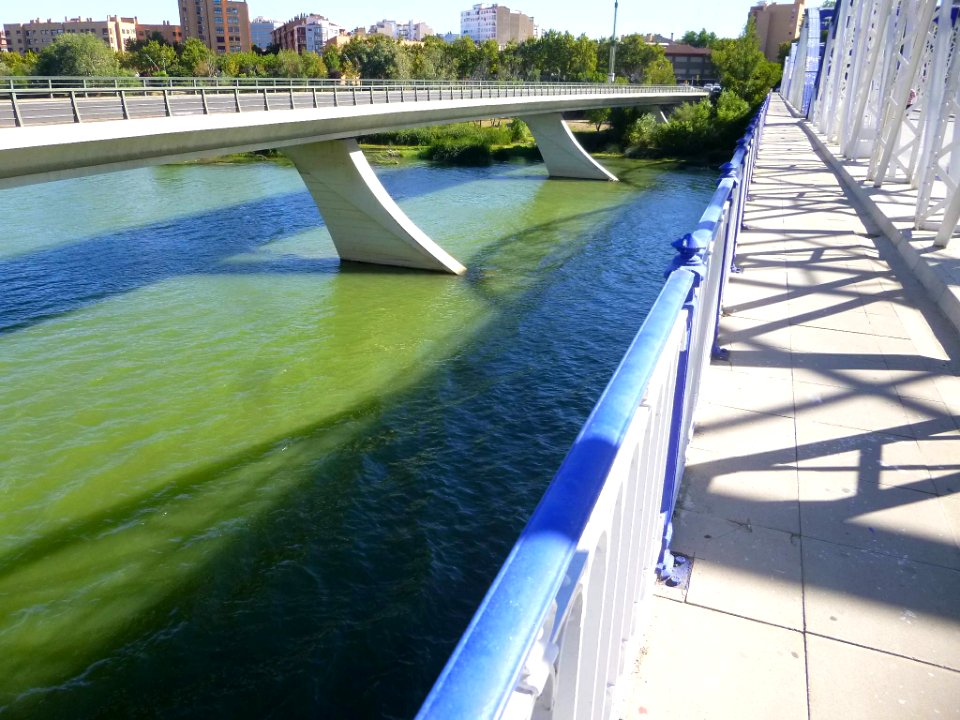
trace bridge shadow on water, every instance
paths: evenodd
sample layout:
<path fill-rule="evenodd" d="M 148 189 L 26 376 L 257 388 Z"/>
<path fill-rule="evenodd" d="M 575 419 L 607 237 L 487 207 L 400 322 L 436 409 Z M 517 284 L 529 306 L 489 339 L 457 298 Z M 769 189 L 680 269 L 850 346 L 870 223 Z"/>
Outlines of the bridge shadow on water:
<path fill-rule="evenodd" d="M 635 222 L 624 209 L 613 208 L 563 215 L 498 239 L 472 258 L 466 280 L 441 276 L 421 290 L 425 307 L 451 286 L 464 286 L 491 312 L 458 328 L 455 339 L 443 349 L 444 362 L 400 374 L 373 394 L 357 398 L 349 408 L 326 415 L 170 478 L 162 488 L 114 498 L 98 510 L 12 550 L 0 560 L 0 583 L 35 570 L 35 566 L 108 541 L 120 529 L 156 518 L 160 509 L 207 502 L 235 506 L 237 514 L 217 524 L 228 536 L 220 550 L 168 583 L 149 589 L 135 618 L 96 634 L 96 641 L 57 660 L 70 666 L 70 681 L 22 696 L 8 709 L 75 716 L 225 712 L 234 716 L 303 715 L 308 707 L 335 717 L 407 716 L 416 709 L 637 326 L 635 317 L 619 326 L 597 326 L 614 292 L 619 302 L 642 306 L 655 296 L 659 283 L 632 283 L 623 296 L 614 282 L 593 302 L 565 286 L 588 262 L 590 277 L 602 282 L 612 272 L 633 279 L 645 263 L 661 270 L 670 249 L 607 269 L 600 246 L 577 258 L 593 236 L 557 242 L 575 228 Z M 240 236 L 202 262 L 190 260 L 190 243 L 203 243 L 204 222 L 219 221 L 220 214 L 188 219 L 189 236 L 180 243 L 165 238 L 173 260 L 152 249 L 148 271 L 126 262 L 133 278 L 115 277 L 95 266 L 139 241 L 141 231 L 131 231 L 56 250 L 39 258 L 70 269 L 66 312 L 85 303 L 82 266 L 114 283 L 104 297 L 183 273 L 285 272 L 393 275 L 407 271 L 304 258 L 224 265 L 223 259 L 257 246 L 270 221 L 234 226 Z M 536 345 L 549 344 L 549 324 L 532 327 L 520 311 L 528 296 L 552 292 L 582 305 L 582 331 L 568 345 L 591 358 L 592 372 L 561 379 L 572 390 L 557 398 L 531 388 L 531 378 L 557 370 L 542 367 L 535 353 L 512 349 L 519 333 Z M 178 553 L 212 530 L 200 525 L 177 528 L 182 539 L 140 559 L 140 573 L 176 560 Z M 280 219 L 289 214 L 271 200 L 239 206 Z M 305 193 L 284 198 L 316 221 L 315 208 Z M 533 422 L 524 404 L 540 401 L 550 409 L 544 420 Z M 540 458 L 538 474 L 513 462 L 522 453 Z M 528 208 L 535 217 L 550 193 L 537 193 Z M 95 607 L 76 619 L 80 627 L 104 611 Z M 510 351 L 521 356 L 492 366 L 489 359 Z M 286 233 L 314 226 L 301 217 Z M 152 232 L 163 235 L 177 224 L 160 224 Z M 247 698 L 245 706 L 230 704 L 231 694 Z M 73 577 L 64 560 L 61 581 Z M 242 469 L 258 468 L 255 481 Z M 495 408 L 513 408 L 505 418 Z"/>
<path fill-rule="evenodd" d="M 131 228 L 0 260 L 0 335 L 22 329 L 119 295 L 173 278 L 199 274 L 314 273 L 339 273 L 340 263 L 330 245 L 331 256 L 317 258 L 282 256 L 267 261 L 229 262 L 230 258 L 259 250 L 266 245 L 326 226 L 307 190 L 229 206 L 172 220 Z M 478 181 L 477 172 L 430 172 L 427 165 L 414 165 L 398 171 L 387 167 L 378 175 L 392 197 L 398 201 L 440 191 L 462 184 Z M 479 181 L 542 182 L 547 178 L 540 167 L 531 164 L 529 174 L 495 175 L 495 168 L 481 169 Z"/>

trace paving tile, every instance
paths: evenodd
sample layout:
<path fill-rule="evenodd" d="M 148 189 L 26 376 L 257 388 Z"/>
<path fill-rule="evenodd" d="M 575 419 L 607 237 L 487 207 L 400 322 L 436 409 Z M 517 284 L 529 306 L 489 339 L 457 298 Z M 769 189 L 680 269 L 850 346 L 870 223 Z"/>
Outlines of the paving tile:
<path fill-rule="evenodd" d="M 735 716 L 739 720 L 807 720 L 807 708 L 803 637 L 801 633 L 661 598 L 653 598 L 654 612 L 632 699 L 626 702 L 625 718 L 693 720 Z"/>
<path fill-rule="evenodd" d="M 801 631 L 803 625 L 800 541 L 796 534 L 726 520 L 694 512 L 678 511 L 674 521 L 675 538 L 672 546 L 675 551 L 695 557 L 686 598 L 686 602 Z"/>
<path fill-rule="evenodd" d="M 725 457 L 695 448 L 688 448 L 686 465 L 678 504 L 680 508 L 743 524 L 799 533 L 798 481 L 791 448 L 781 452 L 782 460 L 774 454 L 752 453 L 743 456 Z"/>
<path fill-rule="evenodd" d="M 810 720 L 903 720 L 907 718 L 960 718 L 960 673 L 810 634 L 807 639 Z"/>
<path fill-rule="evenodd" d="M 721 318 L 719 340 L 720 344 L 734 349 L 746 348 L 752 346 L 757 346 L 767 348 L 779 348 L 789 353 L 791 329 L 788 322 L 782 319 L 759 323 L 754 319 L 729 316 Z"/>
<path fill-rule="evenodd" d="M 802 536 L 889 554 L 895 557 L 960 569 L 960 552 L 939 496 L 895 487 L 882 487 L 869 480 L 862 480 L 857 484 L 849 482 L 849 472 L 836 475 L 829 469 L 808 469 L 801 467 L 798 472 Z"/>
<path fill-rule="evenodd" d="M 867 393 L 860 387 L 849 388 L 809 382 L 793 382 L 796 417 L 798 421 L 825 423 L 859 430 L 880 431 L 893 435 L 914 436 L 913 419 L 893 389 L 872 386 Z"/>
<path fill-rule="evenodd" d="M 794 413 L 793 387 L 791 382 L 782 378 L 754 377 L 746 373 L 732 373 L 721 382 L 711 383 L 709 377 L 701 388 L 701 400 L 713 404 L 727 407 L 788 417 L 792 417 Z"/>
<path fill-rule="evenodd" d="M 696 431 L 689 446 L 725 456 L 741 456 L 756 452 L 780 450 L 795 458 L 795 433 L 792 419 L 774 415 L 734 409 L 708 403 L 701 403 L 696 414 Z"/>
<path fill-rule="evenodd" d="M 857 430 L 836 425 L 799 420 L 796 424 L 798 467 L 807 470 L 815 470 L 830 474 L 835 481 L 849 487 L 856 487 L 861 484 L 903 488 L 933 494 L 938 494 L 927 463 L 916 439 L 871 431 Z"/>
<path fill-rule="evenodd" d="M 804 537 L 802 544 L 804 575 L 804 600 L 806 624 L 808 632 L 919 660 L 960 671 L 960 571 L 853 548 L 845 547 Z"/>

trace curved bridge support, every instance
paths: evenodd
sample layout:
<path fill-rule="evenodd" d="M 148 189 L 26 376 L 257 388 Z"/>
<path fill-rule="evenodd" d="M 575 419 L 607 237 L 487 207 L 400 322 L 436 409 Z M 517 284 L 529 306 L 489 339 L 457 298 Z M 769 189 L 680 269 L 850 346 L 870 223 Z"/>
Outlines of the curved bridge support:
<path fill-rule="evenodd" d="M 441 248 L 410 220 L 389 195 L 365 159 L 355 139 L 341 139 L 287 147 L 283 150 L 293 161 L 313 197 L 328 228 L 341 259 L 367 263 L 415 268 L 459 274 L 465 273 L 466 268 Z"/>
<path fill-rule="evenodd" d="M 525 116 L 520 118 L 528 125 L 534 137 L 551 177 L 557 177 L 617 181 L 615 177 L 592 158 L 575 139 L 560 113 L 549 113 Z"/>

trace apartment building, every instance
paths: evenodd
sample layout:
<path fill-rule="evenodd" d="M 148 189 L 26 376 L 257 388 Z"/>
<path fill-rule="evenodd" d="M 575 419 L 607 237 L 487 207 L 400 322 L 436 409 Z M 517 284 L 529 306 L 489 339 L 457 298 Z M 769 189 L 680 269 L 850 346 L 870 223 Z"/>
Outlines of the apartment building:
<path fill-rule="evenodd" d="M 165 21 L 161 24 L 136 24 L 136 39 L 142 41 L 147 41 L 151 39 L 155 33 L 160 35 L 169 44 L 173 45 L 178 44 L 182 44 L 184 38 L 181 26 L 171 24 L 169 21 Z"/>
<path fill-rule="evenodd" d="M 322 53 L 327 42 L 340 36 L 345 29 L 336 23 L 323 16 L 302 14 L 294 18 L 275 29 L 272 34 L 273 43 L 279 45 L 281 49 L 295 50 L 299 53 L 306 52 L 315 52 Z"/>
<path fill-rule="evenodd" d="M 198 38 L 209 48 L 217 53 L 249 51 L 251 47 L 249 13 L 247 3 L 242 0 L 179 0 L 180 19 L 184 38 Z"/>
<path fill-rule="evenodd" d="M 406 23 L 400 23 L 397 27 L 397 39 L 403 41 L 415 41 L 420 42 L 435 34 L 433 28 L 424 22 L 420 21 L 411 20 Z"/>
<path fill-rule="evenodd" d="M 679 43 L 670 43 L 663 46 L 666 58 L 672 65 L 676 82 L 682 84 L 702 85 L 708 83 L 716 83 L 719 79 L 718 74 L 711 60 L 711 50 L 707 48 L 701 48 Z"/>
<path fill-rule="evenodd" d="M 477 3 L 469 10 L 461 11 L 461 36 L 468 36 L 478 43 L 493 39 L 502 47 L 511 42 L 522 42 L 535 36 L 536 32 L 533 18 L 518 11 L 511 11 L 508 7 L 496 4 L 485 6 Z"/>
<path fill-rule="evenodd" d="M 5 30 L 0 26 L 0 52 L 7 52 L 9 49 L 7 45 L 7 42 Z"/>
<path fill-rule="evenodd" d="M 112 49 L 117 52 L 124 52 L 127 40 L 135 40 L 137 36 L 137 19 L 117 16 L 109 16 L 106 20 L 96 21 L 91 18 L 82 19 L 78 17 L 59 21 L 34 19 L 26 23 L 3 24 L 3 30 L 8 50 L 23 53 L 30 51 L 39 52 L 52 43 L 61 35 L 88 33 L 100 38 Z"/>
<path fill-rule="evenodd" d="M 755 21 L 757 34 L 762 52 L 768 60 L 777 62 L 779 47 L 784 43 L 790 43 L 797 39 L 804 14 L 805 6 L 805 0 L 795 0 L 790 4 L 774 4 L 766 2 L 761 2 L 751 8 L 747 17 Z"/>
<path fill-rule="evenodd" d="M 263 50 L 267 49 L 273 42 L 272 33 L 281 23 L 274 20 L 260 16 L 253 19 L 250 23 L 250 30 L 251 44 Z"/>

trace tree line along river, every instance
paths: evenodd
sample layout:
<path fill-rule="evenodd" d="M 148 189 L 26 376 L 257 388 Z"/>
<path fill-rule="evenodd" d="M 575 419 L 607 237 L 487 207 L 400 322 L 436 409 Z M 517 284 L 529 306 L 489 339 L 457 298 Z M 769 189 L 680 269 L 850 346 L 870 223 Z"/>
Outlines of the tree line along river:
<path fill-rule="evenodd" d="M 0 715 L 7 717 L 409 717 L 415 712 L 658 292 L 674 239 L 694 226 L 715 185 L 715 172 L 623 160 L 608 163 L 622 183 L 548 180 L 540 164 L 512 163 L 480 168 L 446 168 L 415 162 L 377 169 L 385 185 L 415 222 L 470 269 L 465 278 L 341 264 L 297 171 L 273 164 L 166 166 L 1 191 L 0 207 L 6 226 L 0 256 Z"/>

